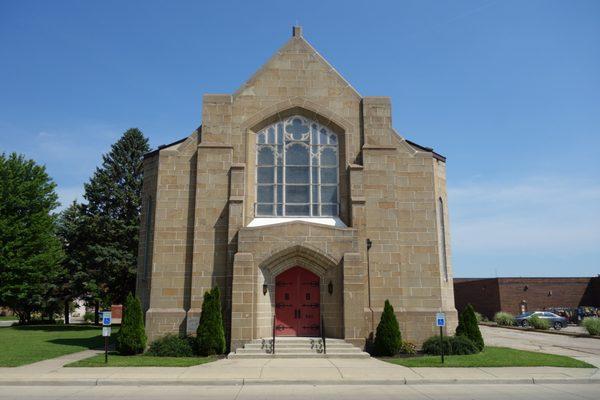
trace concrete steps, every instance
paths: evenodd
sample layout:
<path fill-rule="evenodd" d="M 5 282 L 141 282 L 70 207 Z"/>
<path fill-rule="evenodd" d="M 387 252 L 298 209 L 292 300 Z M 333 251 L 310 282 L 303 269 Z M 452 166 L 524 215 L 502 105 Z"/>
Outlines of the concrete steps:
<path fill-rule="evenodd" d="M 250 358 L 368 358 L 369 354 L 341 339 L 334 339 L 326 338 L 325 342 L 326 346 L 326 353 L 325 353 L 322 339 L 317 337 L 276 337 L 275 342 L 275 355 L 272 350 L 273 338 L 256 339 L 245 344 L 243 348 L 239 348 L 227 356 L 231 359 Z"/>

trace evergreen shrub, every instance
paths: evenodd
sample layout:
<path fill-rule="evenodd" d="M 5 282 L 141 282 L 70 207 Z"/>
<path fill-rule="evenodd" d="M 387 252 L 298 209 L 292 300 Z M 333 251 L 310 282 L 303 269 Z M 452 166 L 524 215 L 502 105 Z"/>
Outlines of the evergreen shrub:
<path fill-rule="evenodd" d="M 122 321 L 120 330 L 117 336 L 117 351 L 122 355 L 132 355 L 142 353 L 146 346 L 147 337 L 145 333 L 143 315 L 140 300 L 129 293 L 124 304 Z"/>
<path fill-rule="evenodd" d="M 225 353 L 226 347 L 225 333 L 221 311 L 220 291 L 217 285 L 212 290 L 205 292 L 204 297 L 199 324 L 197 330 L 197 345 L 199 354 L 205 356 Z"/>
<path fill-rule="evenodd" d="M 456 336 L 465 336 L 471 340 L 477 347 L 479 351 L 483 350 L 484 346 L 484 341 L 478 326 L 477 321 L 473 307 L 469 303 L 465 308 L 459 315 L 459 324 L 456 330 Z"/>
<path fill-rule="evenodd" d="M 480 351 L 476 345 L 472 340 L 465 336 L 453 336 L 450 341 L 451 343 L 452 355 L 461 355 L 474 354 Z"/>
<path fill-rule="evenodd" d="M 374 350 L 377 356 L 393 356 L 399 353 L 402 345 L 402 340 L 398 322 L 394 312 L 394 310 L 388 300 L 386 300 L 379 324 L 377 328 L 374 343 Z"/>
<path fill-rule="evenodd" d="M 422 346 L 422 350 L 425 354 L 436 355 L 440 355 L 442 347 L 443 345 L 444 355 L 450 355 L 452 351 L 451 338 L 452 337 L 444 336 L 442 341 L 440 341 L 440 336 L 432 336 L 425 341 Z"/>

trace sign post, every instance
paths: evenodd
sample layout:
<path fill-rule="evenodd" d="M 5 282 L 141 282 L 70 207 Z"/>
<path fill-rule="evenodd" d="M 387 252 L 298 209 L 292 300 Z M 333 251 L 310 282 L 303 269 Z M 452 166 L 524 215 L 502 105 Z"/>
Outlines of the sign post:
<path fill-rule="evenodd" d="M 102 323 L 103 325 L 102 334 L 104 338 L 105 350 L 105 363 L 109 362 L 108 361 L 108 349 L 109 339 L 111 332 L 111 326 L 112 320 L 111 311 L 103 311 L 102 316 Z"/>
<path fill-rule="evenodd" d="M 441 312 L 436 313 L 436 326 L 438 326 L 440 330 L 440 343 L 441 359 L 442 365 L 444 362 L 444 354 L 443 333 L 443 328 L 446 324 L 446 318 L 445 313 Z"/>

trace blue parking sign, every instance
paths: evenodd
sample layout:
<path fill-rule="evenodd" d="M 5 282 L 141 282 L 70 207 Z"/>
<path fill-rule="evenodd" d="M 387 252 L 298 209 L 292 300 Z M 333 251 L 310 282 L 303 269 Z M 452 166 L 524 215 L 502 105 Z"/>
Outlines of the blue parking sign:
<path fill-rule="evenodd" d="M 446 319 L 445 314 L 440 312 L 436 314 L 436 326 L 440 327 L 444 327 L 445 325 Z"/>
<path fill-rule="evenodd" d="M 104 311 L 102 314 L 102 325 L 105 326 L 110 326 L 112 322 L 112 318 L 111 313 L 110 311 Z"/>

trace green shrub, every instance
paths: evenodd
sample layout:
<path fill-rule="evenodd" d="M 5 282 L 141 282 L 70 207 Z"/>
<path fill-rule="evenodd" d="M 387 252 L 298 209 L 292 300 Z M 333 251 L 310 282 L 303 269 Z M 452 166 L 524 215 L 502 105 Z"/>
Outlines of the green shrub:
<path fill-rule="evenodd" d="M 443 341 L 440 341 L 440 336 L 432 336 L 423 343 L 422 350 L 424 353 L 432 355 L 440 355 L 442 346 L 444 350 L 444 354 L 447 355 L 451 354 L 452 350 L 451 342 L 451 338 L 447 336 L 443 336 Z"/>
<path fill-rule="evenodd" d="M 544 330 L 548 330 L 550 327 L 550 322 L 546 319 L 542 319 L 536 315 L 531 316 L 528 321 L 531 326 L 536 329 Z"/>
<path fill-rule="evenodd" d="M 587 317 L 583 319 L 582 324 L 586 329 L 590 335 L 600 335 L 600 318 L 591 317 Z"/>
<path fill-rule="evenodd" d="M 93 322 L 95 318 L 95 313 L 93 312 L 85 312 L 83 318 L 85 322 Z"/>
<path fill-rule="evenodd" d="M 410 355 L 415 355 L 417 351 L 416 350 L 416 346 L 414 343 L 406 341 L 402 341 L 401 347 L 400 349 L 400 353 Z"/>
<path fill-rule="evenodd" d="M 169 334 L 152 342 L 149 347 L 147 354 L 154 356 L 165 357 L 190 357 L 194 356 L 194 350 L 191 338 L 186 337 L 182 338 L 177 335 Z"/>
<path fill-rule="evenodd" d="M 399 353 L 402 343 L 401 334 L 396 316 L 395 316 L 393 308 L 387 299 L 386 299 L 383 312 L 379 323 L 377 327 L 374 343 L 374 350 L 376 355 L 383 356 L 393 356 Z"/>
<path fill-rule="evenodd" d="M 479 323 L 483 321 L 484 321 L 484 317 L 481 313 L 477 312 L 474 313 L 476 318 L 477 323 Z"/>
<path fill-rule="evenodd" d="M 223 354 L 226 350 L 226 345 L 223 321 L 221 312 L 220 293 L 218 286 L 216 286 L 210 291 L 205 292 L 204 297 L 199 324 L 197 330 L 197 337 L 198 353 L 204 356 L 218 354 Z"/>
<path fill-rule="evenodd" d="M 465 336 L 452 336 L 450 337 L 444 336 L 443 341 L 444 355 L 461 355 L 474 354 L 480 351 L 474 342 Z M 432 336 L 423 343 L 422 349 L 424 353 L 432 355 L 440 355 L 441 353 L 440 336 Z"/>
<path fill-rule="evenodd" d="M 451 350 L 451 355 L 461 355 L 474 354 L 480 351 L 476 345 L 472 340 L 465 336 L 455 336 L 450 338 Z"/>
<path fill-rule="evenodd" d="M 515 325 L 515 319 L 513 315 L 509 313 L 503 312 L 497 312 L 494 316 L 494 320 L 498 325 L 503 326 L 511 326 Z"/>
<path fill-rule="evenodd" d="M 456 336 L 465 336 L 471 340 L 477 347 L 481 352 L 484 347 L 484 341 L 478 326 L 477 321 L 473 307 L 469 303 L 459 315 L 459 324 L 456 330 Z"/>
<path fill-rule="evenodd" d="M 138 298 L 129 293 L 125 302 L 123 309 L 123 316 L 120 330 L 117 336 L 117 351 L 123 355 L 130 355 L 142 353 L 145 348 L 147 339 L 144 328 L 143 315 L 140 302 Z"/>

